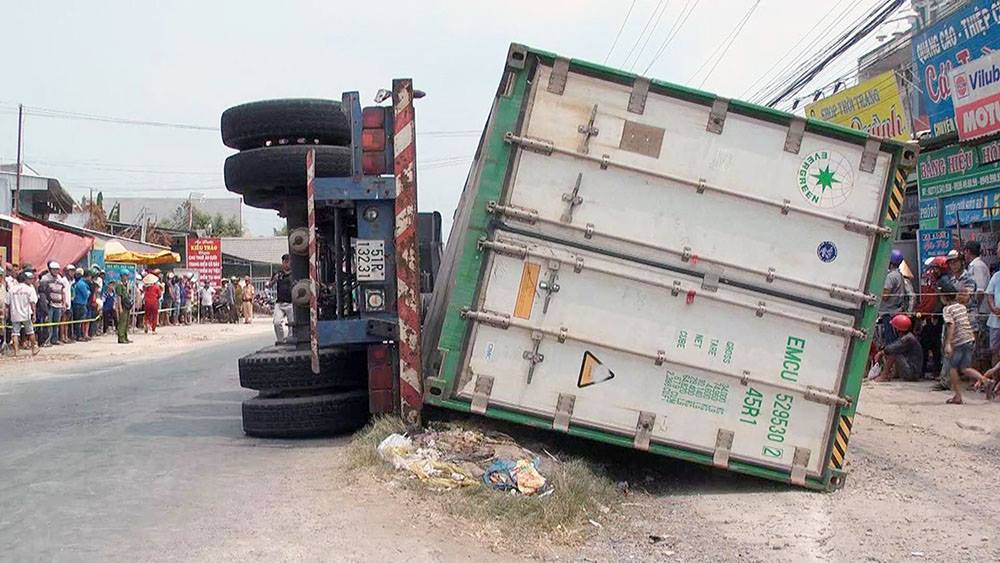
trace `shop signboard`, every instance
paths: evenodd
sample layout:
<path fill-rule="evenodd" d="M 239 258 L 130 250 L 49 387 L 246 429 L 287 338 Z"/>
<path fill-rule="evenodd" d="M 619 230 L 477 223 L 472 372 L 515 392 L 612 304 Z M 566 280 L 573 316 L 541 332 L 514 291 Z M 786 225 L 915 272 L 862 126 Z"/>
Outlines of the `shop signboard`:
<path fill-rule="evenodd" d="M 982 190 L 1000 186 L 1000 161 L 994 153 L 1000 150 L 996 143 L 975 147 L 952 146 L 919 155 L 917 168 L 919 196 L 922 200 L 950 196 Z"/>
<path fill-rule="evenodd" d="M 850 88 L 806 106 L 804 111 L 808 117 L 827 121 L 866 132 L 875 136 L 905 141 L 911 140 L 911 128 L 894 71 L 888 71 Z"/>
<path fill-rule="evenodd" d="M 955 120 L 959 138 L 963 141 L 987 136 L 1000 131 L 1000 51 L 981 57 L 969 63 L 953 69 L 949 75 L 952 92 Z"/>
<path fill-rule="evenodd" d="M 924 262 L 929 258 L 946 255 L 953 247 L 952 235 L 950 229 L 920 229 L 918 232 L 918 262 L 922 271 Z"/>
<path fill-rule="evenodd" d="M 944 199 L 942 205 L 942 227 L 968 226 L 972 224 L 1000 219 L 1000 189 L 992 189 L 952 197 Z"/>
<path fill-rule="evenodd" d="M 120 281 L 121 277 L 123 273 L 128 275 L 128 280 L 130 283 L 134 281 L 136 276 L 136 265 L 129 263 L 119 263 L 107 262 L 104 266 L 106 274 L 106 280 L 113 280 Z"/>
<path fill-rule="evenodd" d="M 214 287 L 221 287 L 222 261 L 221 242 L 219 238 L 187 238 L 187 268 L 197 272 L 200 280 L 207 281 Z"/>
<path fill-rule="evenodd" d="M 952 89 L 948 76 L 954 68 L 966 64 L 987 54 L 994 48 L 1000 46 L 1000 6 L 994 7 L 994 0 L 972 0 L 950 15 L 925 28 L 912 39 L 915 87 L 920 92 L 918 110 L 913 112 L 922 118 L 926 116 L 927 126 L 935 136 L 956 132 L 955 115 L 951 99 Z"/>
<path fill-rule="evenodd" d="M 939 227 L 939 199 L 936 198 L 928 200 L 922 199 L 919 202 L 919 229 L 934 229 Z"/>
<path fill-rule="evenodd" d="M 95 266 L 101 269 L 105 269 L 104 249 L 94 249 L 89 252 L 88 257 L 88 263 L 91 268 Z"/>

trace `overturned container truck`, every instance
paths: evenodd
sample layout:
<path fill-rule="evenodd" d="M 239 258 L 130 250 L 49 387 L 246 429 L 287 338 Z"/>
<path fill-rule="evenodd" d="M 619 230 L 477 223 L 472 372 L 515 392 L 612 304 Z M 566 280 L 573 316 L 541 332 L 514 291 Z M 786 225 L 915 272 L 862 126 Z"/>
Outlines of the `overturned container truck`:
<path fill-rule="evenodd" d="M 822 490 L 843 485 L 845 457 L 908 170 L 914 165 L 916 148 L 855 131 L 515 44 L 510 48 L 498 91 L 457 211 L 423 327 L 423 393 L 427 404 L 478 414 Z"/>

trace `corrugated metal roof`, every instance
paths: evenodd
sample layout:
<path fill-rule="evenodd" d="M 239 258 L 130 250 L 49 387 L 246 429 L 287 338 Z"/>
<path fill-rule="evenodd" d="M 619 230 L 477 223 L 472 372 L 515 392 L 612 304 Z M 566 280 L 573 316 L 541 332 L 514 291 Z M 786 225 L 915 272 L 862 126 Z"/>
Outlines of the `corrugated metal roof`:
<path fill-rule="evenodd" d="M 275 237 L 260 237 L 248 238 L 226 237 L 221 238 L 221 250 L 225 254 L 250 261 L 277 264 L 281 262 L 281 256 L 288 253 L 288 239 L 282 235 Z"/>

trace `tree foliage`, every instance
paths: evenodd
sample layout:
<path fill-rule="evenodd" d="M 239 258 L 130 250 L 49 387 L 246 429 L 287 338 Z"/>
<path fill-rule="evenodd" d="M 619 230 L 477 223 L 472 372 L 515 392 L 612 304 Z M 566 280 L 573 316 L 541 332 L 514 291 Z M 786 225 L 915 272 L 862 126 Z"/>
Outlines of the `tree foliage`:
<path fill-rule="evenodd" d="M 170 222 L 170 228 L 203 232 L 208 236 L 231 237 L 239 237 L 244 235 L 244 227 L 236 217 L 225 218 L 221 213 L 211 214 L 200 210 L 189 201 L 185 201 L 179 206 Z"/>

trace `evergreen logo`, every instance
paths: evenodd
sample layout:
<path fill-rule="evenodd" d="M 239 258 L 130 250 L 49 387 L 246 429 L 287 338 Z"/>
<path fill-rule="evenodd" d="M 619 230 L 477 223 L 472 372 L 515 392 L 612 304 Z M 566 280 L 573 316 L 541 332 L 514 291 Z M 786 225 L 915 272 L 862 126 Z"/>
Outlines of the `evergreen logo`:
<path fill-rule="evenodd" d="M 821 150 L 806 156 L 803 160 L 798 173 L 798 185 L 801 195 L 812 205 L 823 208 L 831 208 L 839 206 L 847 200 L 853 188 L 853 172 L 849 161 L 841 155 L 833 151 Z"/>

